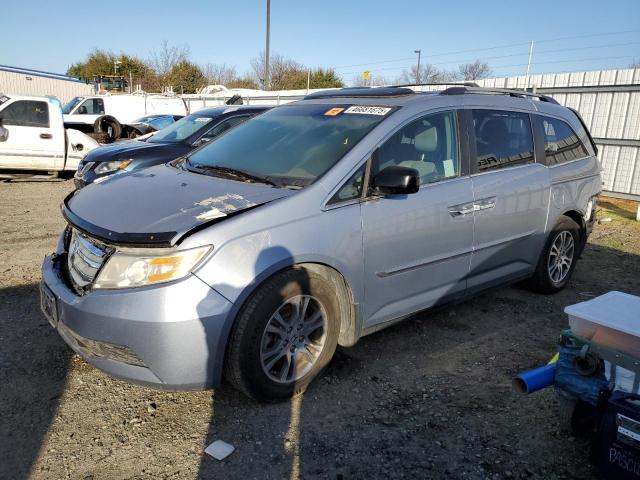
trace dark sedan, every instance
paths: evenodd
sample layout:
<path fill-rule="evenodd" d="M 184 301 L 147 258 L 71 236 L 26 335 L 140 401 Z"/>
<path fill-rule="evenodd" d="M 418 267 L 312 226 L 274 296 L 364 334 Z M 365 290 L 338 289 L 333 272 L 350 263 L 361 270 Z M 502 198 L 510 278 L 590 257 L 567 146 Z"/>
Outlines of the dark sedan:
<path fill-rule="evenodd" d="M 154 165 L 165 163 L 188 153 L 192 150 L 215 138 L 233 127 L 270 108 L 263 106 L 225 106 L 201 110 L 178 121 L 146 138 L 118 142 L 100 147 L 89 152 L 79 164 L 74 180 L 76 188 L 80 189 L 90 183 L 103 181 L 112 175 L 141 169 Z"/>

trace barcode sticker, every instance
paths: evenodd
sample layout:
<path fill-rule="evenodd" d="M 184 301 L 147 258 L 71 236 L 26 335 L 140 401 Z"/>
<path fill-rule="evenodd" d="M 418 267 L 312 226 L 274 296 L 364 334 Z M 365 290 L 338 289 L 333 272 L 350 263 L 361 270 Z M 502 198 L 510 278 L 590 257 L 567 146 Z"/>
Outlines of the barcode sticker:
<path fill-rule="evenodd" d="M 374 115 L 383 116 L 393 109 L 391 107 L 371 106 L 351 106 L 343 112 L 346 114 L 357 114 Z"/>

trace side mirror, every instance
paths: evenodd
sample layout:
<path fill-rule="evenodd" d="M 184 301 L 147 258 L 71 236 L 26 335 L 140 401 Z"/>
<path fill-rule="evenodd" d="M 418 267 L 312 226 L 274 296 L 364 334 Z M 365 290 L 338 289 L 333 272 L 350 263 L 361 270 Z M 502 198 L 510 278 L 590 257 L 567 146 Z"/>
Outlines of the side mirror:
<path fill-rule="evenodd" d="M 0 142 L 4 142 L 8 140 L 9 132 L 9 130 L 2 126 L 2 123 L 0 119 Z"/>
<path fill-rule="evenodd" d="M 416 169 L 398 166 L 390 166 L 385 168 L 376 175 L 373 180 L 373 186 L 376 191 L 383 195 L 406 194 L 410 194 L 418 192 L 420 183 L 419 173 Z"/>

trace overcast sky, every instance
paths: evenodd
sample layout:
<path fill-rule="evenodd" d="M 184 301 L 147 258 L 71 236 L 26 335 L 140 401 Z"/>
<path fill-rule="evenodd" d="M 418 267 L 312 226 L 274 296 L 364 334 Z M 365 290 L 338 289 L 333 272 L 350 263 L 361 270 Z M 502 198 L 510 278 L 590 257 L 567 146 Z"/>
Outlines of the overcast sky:
<path fill-rule="evenodd" d="M 431 2 L 423 0 L 368 1 L 326 0 L 318 2 L 271 0 L 271 50 L 310 66 L 334 66 L 347 81 L 364 70 L 393 79 L 416 62 L 414 50 L 422 49 L 422 61 L 436 64 L 439 68 L 454 69 L 458 64 L 477 58 L 488 61 L 496 76 L 525 73 L 530 40 L 534 40 L 533 73 L 627 67 L 633 60 L 640 61 L 640 0 L 522 1 L 463 1 Z M 82 59 L 95 47 L 145 58 L 165 39 L 176 45 L 190 46 L 192 60 L 202 64 L 209 63 L 236 65 L 240 74 L 249 70 L 250 59 L 264 49 L 266 0 L 204 1 L 193 0 L 119 1 L 100 2 L 68 0 L 3 0 L 0 9 L 0 64 L 64 73 L 69 65 Z"/>

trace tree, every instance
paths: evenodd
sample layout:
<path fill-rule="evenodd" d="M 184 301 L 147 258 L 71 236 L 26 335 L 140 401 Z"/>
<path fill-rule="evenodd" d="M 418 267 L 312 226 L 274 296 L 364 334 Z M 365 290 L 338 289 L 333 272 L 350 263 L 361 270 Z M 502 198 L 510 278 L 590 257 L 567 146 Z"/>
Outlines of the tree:
<path fill-rule="evenodd" d="M 172 46 L 167 40 L 163 40 L 159 48 L 151 52 L 148 62 L 149 66 L 162 78 L 169 74 L 173 67 L 179 63 L 188 60 L 190 55 L 190 49 L 188 45 Z"/>
<path fill-rule="evenodd" d="M 77 77 L 86 81 L 92 82 L 95 75 L 121 75 L 128 81 L 131 75 L 134 84 L 138 83 L 142 84 L 145 89 L 156 84 L 155 74 L 145 62 L 137 58 L 123 53 L 117 54 L 97 49 L 89 54 L 85 61 L 74 64 L 68 69 L 68 74 Z"/>
<path fill-rule="evenodd" d="M 174 64 L 166 75 L 166 85 L 171 85 L 176 93 L 195 93 L 207 83 L 207 79 L 201 69 L 195 64 L 187 60 L 183 60 L 175 64 Z"/>
<path fill-rule="evenodd" d="M 255 79 L 249 76 L 243 76 L 245 77 L 236 78 L 234 79 L 226 85 L 229 88 L 258 89 L 260 88 Z"/>
<path fill-rule="evenodd" d="M 355 87 L 376 86 L 380 86 L 389 85 L 391 82 L 386 77 L 379 75 L 371 75 L 370 80 L 365 80 L 362 74 L 357 74 L 352 79 L 351 85 Z"/>
<path fill-rule="evenodd" d="M 459 74 L 462 80 L 476 80 L 483 79 L 489 77 L 492 73 L 491 69 L 488 64 L 477 59 L 473 62 L 461 65 L 460 64 L 459 70 Z"/>
<path fill-rule="evenodd" d="M 270 74 L 269 90 L 306 89 L 308 78 L 310 88 L 323 88 L 342 87 L 344 84 L 333 68 L 319 68 L 309 69 L 300 63 L 292 59 L 288 59 L 277 53 L 275 53 L 270 56 L 269 66 Z M 254 79 L 260 88 L 265 89 L 265 56 L 263 51 L 257 57 L 251 60 Z"/>
<path fill-rule="evenodd" d="M 420 72 L 419 79 L 417 75 L 417 66 L 412 66 L 409 71 L 404 70 L 398 79 L 398 83 L 415 84 L 417 79 L 421 83 L 444 83 L 453 81 L 456 77 L 455 73 L 444 70 L 440 70 L 432 64 L 425 64 L 420 66 Z"/>
<path fill-rule="evenodd" d="M 205 65 L 203 71 L 208 83 L 214 85 L 223 85 L 227 86 L 237 80 L 236 66 L 228 66 L 225 64 L 220 65 L 209 63 Z"/>
<path fill-rule="evenodd" d="M 339 88 L 344 87 L 344 83 L 340 77 L 339 77 L 334 69 L 318 67 L 312 70 L 309 77 L 310 81 L 309 87 L 313 89 L 324 88 Z M 306 88 L 306 81 L 305 86 Z"/>

